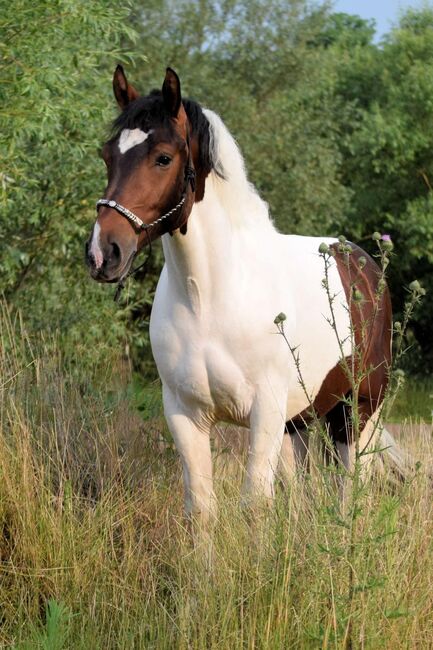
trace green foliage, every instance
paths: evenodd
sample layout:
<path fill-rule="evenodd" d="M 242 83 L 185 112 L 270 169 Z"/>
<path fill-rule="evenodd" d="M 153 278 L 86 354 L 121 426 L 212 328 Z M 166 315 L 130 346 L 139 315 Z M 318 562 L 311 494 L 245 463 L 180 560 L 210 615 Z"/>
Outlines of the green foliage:
<path fill-rule="evenodd" d="M 61 650 L 66 647 L 67 629 L 70 622 L 71 614 L 68 608 L 64 605 L 50 598 L 47 603 L 45 612 L 46 622 L 43 629 L 37 629 L 34 634 L 34 637 L 30 644 L 24 643 L 21 648 L 30 650 L 35 647 L 42 648 L 42 650 Z"/>
<path fill-rule="evenodd" d="M 329 16 L 323 28 L 313 42 L 316 46 L 320 45 L 326 47 L 338 44 L 339 46 L 343 46 L 349 49 L 359 46 L 365 47 L 371 43 L 375 33 L 375 20 L 366 20 L 356 15 L 351 15 L 344 13 L 335 13 Z"/>
<path fill-rule="evenodd" d="M 121 37 L 134 40 L 134 31 L 125 25 L 129 7 L 113 1 L 38 0 L 30 4 L 26 2 L 3 3 L 0 21 L 3 34 L 0 97 L 0 150 L 1 164 L 0 225 L 0 289 L 15 306 L 21 308 L 31 329 L 59 327 L 73 345 L 87 344 L 102 338 L 104 331 L 107 344 L 115 344 L 125 328 L 107 301 L 106 293 L 88 281 L 83 262 L 84 248 L 94 217 L 94 200 L 103 192 L 104 180 L 103 163 L 98 159 L 97 151 L 114 114 L 112 110 L 109 76 L 116 61 L 129 56 L 120 46 Z M 111 318 L 112 326 L 107 332 L 102 321 Z"/>
<path fill-rule="evenodd" d="M 395 247 L 396 262 L 391 266 L 390 277 L 394 308 L 401 311 L 406 295 L 406 286 L 412 278 L 418 278 L 428 291 L 422 310 L 417 313 L 412 331 L 415 350 L 423 349 L 423 359 L 418 355 L 412 370 L 421 365 L 427 370 L 432 367 L 433 354 L 431 325 L 433 313 L 433 218 L 431 197 L 433 168 L 433 76 L 431 62 L 433 43 L 433 11 L 428 9 L 416 12 L 411 10 L 402 19 L 400 27 L 392 31 L 381 47 L 359 48 L 340 57 L 337 66 L 337 93 L 346 106 L 350 106 L 349 120 L 342 122 L 343 136 L 340 141 L 343 163 L 342 183 L 352 191 L 352 212 L 349 219 L 343 219 L 340 227 L 356 241 L 366 239 L 373 230 L 391 234 Z"/>
<path fill-rule="evenodd" d="M 373 44 L 374 24 L 353 15 L 331 13 L 328 4 L 310 5 L 303 0 L 220 0 L 141 2 L 121 6 L 113 0 L 82 2 L 78 0 L 38 0 L 31 5 L 21 0 L 4 4 L 0 19 L 2 28 L 0 106 L 0 246 L 0 288 L 12 306 L 22 308 L 29 331 L 57 327 L 68 349 L 78 346 L 81 354 L 88 348 L 101 359 L 120 342 L 128 347 L 138 370 L 154 377 L 147 332 L 151 303 L 163 258 L 157 245 L 148 275 L 130 283 L 121 309 L 111 304 L 113 289 L 90 282 L 83 263 L 83 248 L 94 219 L 94 201 L 103 191 L 105 170 L 96 153 L 116 112 L 111 90 L 111 74 L 116 61 L 137 61 L 127 69 L 130 78 L 143 93 L 161 85 L 165 65 L 172 65 L 180 74 L 184 93 L 219 112 L 240 144 L 251 178 L 269 204 L 275 223 L 284 232 L 315 235 L 335 235 L 342 232 L 367 247 L 372 231 L 391 233 L 397 262 L 392 265 L 390 278 L 395 310 L 401 311 L 409 282 L 417 277 L 428 291 L 423 308 L 418 311 L 411 332 L 412 370 L 428 372 L 433 360 L 433 222 L 431 192 L 433 181 L 433 12 L 429 9 L 409 10 L 381 45 Z"/>

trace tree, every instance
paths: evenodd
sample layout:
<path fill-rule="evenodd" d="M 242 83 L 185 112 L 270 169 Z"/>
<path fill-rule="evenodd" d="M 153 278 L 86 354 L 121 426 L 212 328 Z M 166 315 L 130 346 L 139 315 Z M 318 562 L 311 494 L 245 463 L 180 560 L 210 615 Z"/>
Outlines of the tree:
<path fill-rule="evenodd" d="M 106 331 L 103 325 L 104 316 L 96 317 L 100 309 L 110 312 L 108 297 L 87 279 L 83 261 L 84 244 L 95 218 L 94 201 L 103 192 L 104 181 L 103 163 L 97 159 L 97 151 L 112 117 L 109 76 L 116 62 L 128 56 L 120 47 L 121 36 L 127 36 L 131 43 L 134 38 L 133 30 L 127 26 L 128 5 L 121 7 L 113 0 L 92 0 L 70 2 L 66 0 L 36 0 L 32 3 L 18 0 L 13 3 L 3 2 L 1 15 L 2 49 L 0 100 L 0 154 L 1 158 L 0 235 L 2 253 L 0 263 L 0 288 L 11 305 L 21 308 L 30 329 L 60 327 L 78 345 L 86 346 L 93 335 L 112 342 L 123 327 L 120 323 Z"/>
<path fill-rule="evenodd" d="M 431 64 L 433 53 L 433 10 L 425 9 L 420 11 L 411 10 L 403 16 L 400 25 L 391 31 L 381 48 L 359 48 L 345 56 L 339 55 L 337 92 L 343 102 L 350 110 L 341 126 L 342 182 L 352 191 L 352 208 L 348 219 L 344 219 L 338 224 L 340 229 L 357 241 L 368 240 L 368 235 L 375 230 L 391 234 L 395 245 L 395 262 L 390 268 L 390 277 L 394 306 L 398 316 L 407 294 L 406 288 L 411 279 L 418 278 L 427 290 L 427 296 L 413 324 L 415 349 L 409 359 L 413 360 L 413 366 L 429 371 L 433 366 L 433 214 L 432 209 L 433 157 L 433 72 Z M 415 353 L 417 347 L 422 355 Z"/>

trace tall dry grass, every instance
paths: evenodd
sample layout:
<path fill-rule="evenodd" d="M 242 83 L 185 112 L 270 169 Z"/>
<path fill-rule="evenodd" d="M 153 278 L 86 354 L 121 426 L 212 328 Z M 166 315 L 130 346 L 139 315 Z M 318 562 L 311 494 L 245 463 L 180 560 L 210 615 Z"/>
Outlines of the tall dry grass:
<path fill-rule="evenodd" d="M 403 443 L 422 464 L 404 485 L 395 485 L 385 473 L 366 483 L 357 502 L 355 552 L 348 553 L 349 535 L 346 518 L 335 492 L 333 470 L 322 467 L 319 455 L 313 460 L 311 476 L 301 477 L 289 490 L 279 489 L 274 510 L 255 514 L 253 519 L 239 508 L 239 488 L 242 475 L 243 442 L 238 433 L 224 428 L 215 440 L 216 487 L 219 503 L 212 570 L 207 568 L 198 549 L 193 549 L 182 515 L 182 488 L 179 462 L 171 445 L 160 440 L 161 423 L 154 418 L 146 422 L 135 414 L 125 387 L 129 372 L 120 358 L 109 359 L 106 368 L 81 371 L 80 359 L 64 358 L 55 337 L 29 341 L 19 320 L 12 323 L 6 309 L 1 317 L 0 392 L 0 646 L 19 648 L 222 648 L 343 648 L 347 640 L 349 619 L 353 648 L 428 648 L 433 646 L 433 523 L 432 488 L 426 470 L 431 460 L 432 426 L 408 426 L 399 432 Z M 349 557 L 355 574 L 355 593 L 349 597 Z"/>

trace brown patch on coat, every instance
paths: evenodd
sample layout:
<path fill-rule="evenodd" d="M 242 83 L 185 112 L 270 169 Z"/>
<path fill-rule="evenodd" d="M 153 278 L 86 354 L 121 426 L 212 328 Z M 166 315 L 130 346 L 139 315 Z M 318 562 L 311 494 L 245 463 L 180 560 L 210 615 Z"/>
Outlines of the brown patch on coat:
<path fill-rule="evenodd" d="M 335 258 L 348 303 L 352 322 L 356 351 L 354 359 L 354 376 L 365 373 L 365 377 L 361 382 L 359 392 L 359 413 L 361 421 L 361 430 L 369 418 L 377 409 L 383 400 L 388 381 L 388 377 L 391 360 L 392 309 L 389 290 L 386 285 L 381 293 L 378 289 L 378 284 L 381 274 L 379 267 L 371 257 L 356 245 L 350 244 L 353 252 L 348 255 L 340 250 L 340 244 L 336 243 L 331 246 L 335 253 Z M 341 401 L 352 393 L 352 384 L 341 362 L 326 375 L 313 404 L 314 410 L 318 417 L 326 416 L 334 439 L 346 441 L 349 434 L 347 424 L 351 415 Z M 285 426 L 289 432 L 302 428 L 312 419 L 307 409 Z M 356 302 L 352 296 L 355 289 L 362 294 L 362 300 Z M 366 261 L 365 267 L 358 261 L 363 257 Z M 345 360 L 352 365 L 352 357 Z"/>

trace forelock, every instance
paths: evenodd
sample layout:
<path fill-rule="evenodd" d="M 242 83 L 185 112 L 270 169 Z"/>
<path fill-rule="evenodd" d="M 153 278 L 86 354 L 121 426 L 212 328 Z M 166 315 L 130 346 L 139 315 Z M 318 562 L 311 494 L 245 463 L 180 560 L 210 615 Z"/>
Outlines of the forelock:
<path fill-rule="evenodd" d="M 147 96 L 138 98 L 129 104 L 113 123 L 112 128 L 113 134 L 117 135 L 124 129 L 140 129 L 147 132 L 152 129 L 161 128 L 170 128 L 170 116 L 164 105 L 161 91 L 154 90 Z"/>

